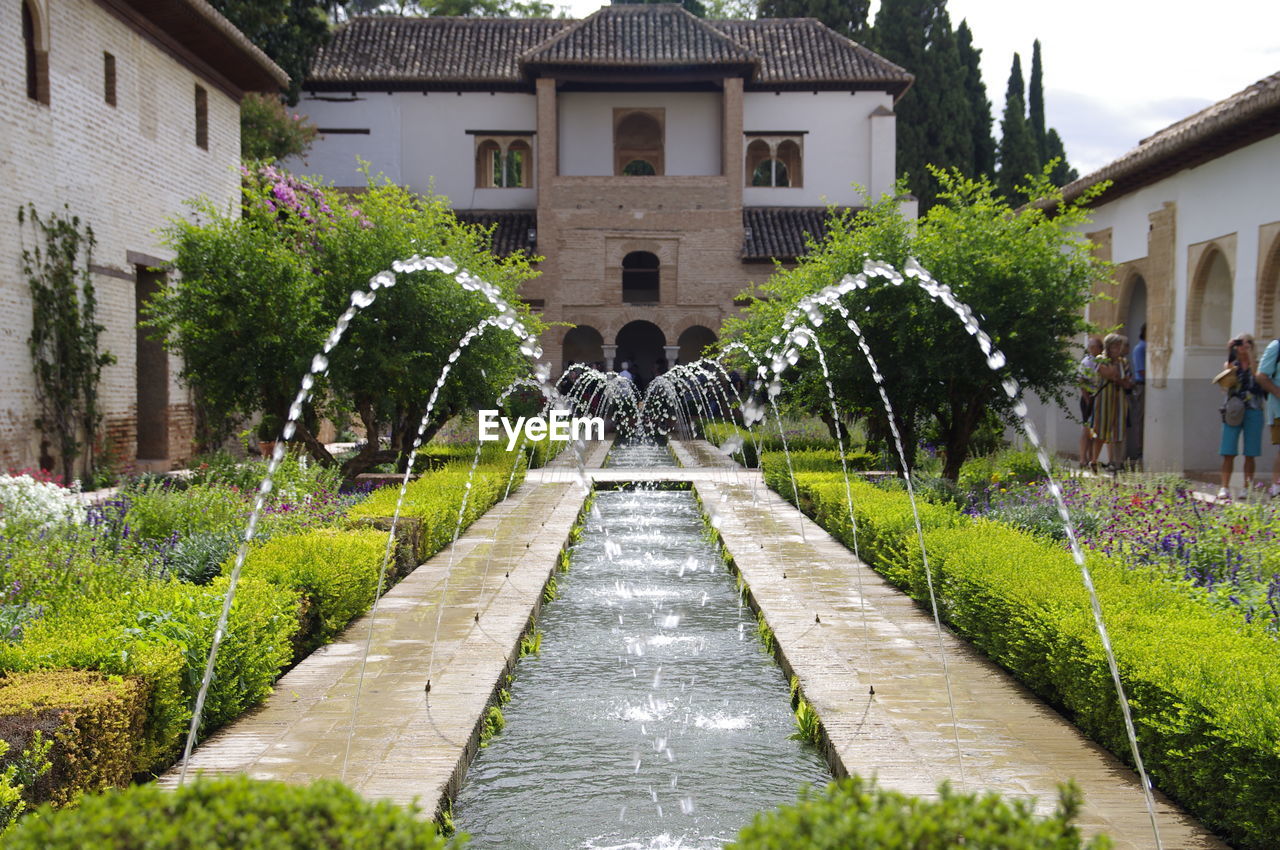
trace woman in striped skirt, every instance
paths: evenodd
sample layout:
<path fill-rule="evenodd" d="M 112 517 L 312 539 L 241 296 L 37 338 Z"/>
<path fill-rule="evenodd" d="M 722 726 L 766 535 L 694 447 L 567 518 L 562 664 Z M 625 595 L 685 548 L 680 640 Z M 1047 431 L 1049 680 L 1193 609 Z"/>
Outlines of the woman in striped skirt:
<path fill-rule="evenodd" d="M 1095 470 L 1104 444 L 1110 446 L 1108 470 L 1117 471 L 1122 463 L 1127 407 L 1126 390 L 1134 386 L 1127 360 L 1123 355 L 1128 339 L 1122 335 L 1113 333 L 1105 336 L 1103 355 L 1097 358 L 1097 371 L 1101 385 L 1095 396 L 1093 421 L 1094 447 L 1093 466 Z"/>

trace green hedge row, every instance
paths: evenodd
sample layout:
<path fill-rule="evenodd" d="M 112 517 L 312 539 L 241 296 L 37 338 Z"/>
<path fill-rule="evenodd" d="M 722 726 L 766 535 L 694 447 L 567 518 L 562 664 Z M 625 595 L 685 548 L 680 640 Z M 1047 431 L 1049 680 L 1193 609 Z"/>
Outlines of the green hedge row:
<path fill-rule="evenodd" d="M 270 850 L 439 850 L 463 846 L 461 839 L 443 839 L 432 822 L 421 819 L 415 808 L 365 800 L 338 781 L 321 780 L 309 785 L 289 785 L 240 778 L 201 780 L 171 792 L 149 784 L 83 798 L 77 807 L 59 810 L 46 806 L 27 817 L 5 838 L 9 850 L 82 850 L 107 847 L 123 850 Z"/>
<path fill-rule="evenodd" d="M 783 442 L 777 431 L 775 423 L 771 417 L 751 431 L 733 423 L 711 423 L 703 426 L 704 438 L 720 447 L 733 436 L 742 439 L 742 450 L 732 455 L 741 463 L 745 457 L 745 467 L 754 468 L 760 466 L 756 451 L 757 442 L 761 453 L 783 452 Z M 827 436 L 817 437 L 797 434 L 787 438 L 787 449 L 793 454 L 809 452 L 829 452 L 833 458 L 837 458 L 834 440 Z M 869 470 L 881 468 L 883 464 L 879 455 L 868 452 L 859 447 L 846 446 L 846 457 L 852 469 Z"/>
<path fill-rule="evenodd" d="M 1241 624 L 1196 591 L 1093 554 L 1090 564 L 1131 706 L 1145 762 L 1155 784 L 1240 848 L 1271 848 L 1280 832 L 1280 649 L 1273 634 Z M 919 502 L 927 550 L 942 613 L 950 625 L 1072 719 L 1086 733 L 1128 762 L 1129 752 L 1118 702 L 1078 568 L 1068 551 L 997 523 L 971 520 L 950 506 Z M 917 599 L 927 599 L 924 571 L 908 496 L 854 481 L 852 487 L 860 553 L 869 564 Z M 798 474 L 802 507 L 846 545 L 853 545 L 842 477 L 828 472 Z M 790 501 L 791 488 L 782 459 L 768 457 L 765 466 L 766 482 Z"/>
<path fill-rule="evenodd" d="M 874 781 L 854 776 L 829 784 L 823 791 L 805 790 L 797 803 L 757 814 L 752 824 L 742 829 L 736 841 L 726 845 L 726 850 L 945 850 L 963 847 L 999 850 L 1104 850 L 1112 846 L 1108 838 L 1100 836 L 1086 842 L 1073 822 L 1080 809 L 1080 794 L 1072 784 L 1061 787 L 1058 808 L 1046 818 L 1037 817 L 1029 800 L 1008 801 L 993 793 L 973 794 L 957 793 L 944 783 L 935 798 L 915 797 L 877 787 Z"/>
<path fill-rule="evenodd" d="M 133 773 L 164 769 L 177 756 L 185 737 L 228 580 L 225 574 L 206 586 L 158 578 L 82 597 L 27 624 L 21 641 L 0 643 L 0 735 L 15 757 L 38 730 L 55 741 L 52 770 L 30 801 L 66 802 L 80 792 L 125 783 Z M 372 603 L 385 550 L 385 534 L 365 526 L 346 529 L 326 528 L 273 537 L 252 547 L 246 561 L 203 715 L 202 735 L 232 720 L 269 694 L 283 668 L 335 636 Z M 419 562 L 452 541 L 469 465 L 454 464 L 428 474 L 409 486 L 404 515 L 417 530 Z M 512 468 L 505 462 L 480 465 L 471 486 L 464 527 L 484 513 L 505 493 Z M 350 512 L 351 519 L 389 514 L 399 488 L 388 488 Z"/>

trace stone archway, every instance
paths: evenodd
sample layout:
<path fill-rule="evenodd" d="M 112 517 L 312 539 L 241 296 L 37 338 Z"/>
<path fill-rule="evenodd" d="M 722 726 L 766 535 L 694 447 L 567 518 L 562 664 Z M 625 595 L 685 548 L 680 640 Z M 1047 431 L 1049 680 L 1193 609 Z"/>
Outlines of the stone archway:
<path fill-rule="evenodd" d="M 619 330 L 616 339 L 616 362 L 605 365 L 619 370 L 623 362 L 627 362 L 640 387 L 645 386 L 657 374 L 659 363 L 664 357 L 665 335 L 657 325 L 645 320 L 637 320 L 628 323 Z"/>
<path fill-rule="evenodd" d="M 706 349 L 717 341 L 717 336 L 713 331 L 701 325 L 692 325 L 681 333 L 678 338 L 679 352 L 679 363 L 685 364 L 694 362 L 702 357 Z"/>
<path fill-rule="evenodd" d="M 562 370 L 567 368 L 574 363 L 595 364 L 604 361 L 603 344 L 603 336 L 598 330 L 588 325 L 579 325 L 566 332 L 562 345 Z"/>

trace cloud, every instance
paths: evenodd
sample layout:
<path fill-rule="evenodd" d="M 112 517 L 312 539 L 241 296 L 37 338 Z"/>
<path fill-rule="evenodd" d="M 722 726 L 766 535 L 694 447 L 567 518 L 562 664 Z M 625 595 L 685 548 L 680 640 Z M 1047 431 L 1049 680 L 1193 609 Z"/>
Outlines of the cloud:
<path fill-rule="evenodd" d="M 1097 170 L 1139 144 L 1142 139 L 1208 106 L 1212 101 L 1200 98 L 1176 97 L 1134 101 L 1130 103 L 1117 102 L 1113 92 L 1106 98 L 1064 89 L 1048 89 L 1045 94 L 1047 123 L 1057 129 L 1064 142 L 1069 161 L 1082 175 Z"/>

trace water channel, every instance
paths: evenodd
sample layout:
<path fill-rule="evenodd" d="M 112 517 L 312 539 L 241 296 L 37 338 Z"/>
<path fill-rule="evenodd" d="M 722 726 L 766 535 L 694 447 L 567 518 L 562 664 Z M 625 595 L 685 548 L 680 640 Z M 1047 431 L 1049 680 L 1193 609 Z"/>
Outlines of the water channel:
<path fill-rule="evenodd" d="M 599 491 L 584 534 L 574 548 L 569 572 L 558 576 L 559 597 L 544 608 L 537 627 L 543 634 L 540 653 L 520 660 L 505 713 L 508 725 L 475 760 L 455 805 L 457 828 L 472 835 L 472 847 L 547 850 L 559 848 L 720 848 L 759 810 L 792 801 L 801 785 L 829 782 L 829 769 L 813 747 L 789 738 L 794 729 L 786 680 L 757 638 L 753 613 L 741 604 L 735 583 L 711 541 L 692 491 L 638 489 Z"/>

